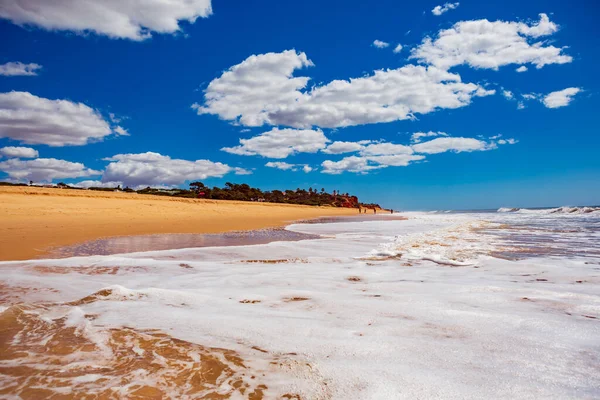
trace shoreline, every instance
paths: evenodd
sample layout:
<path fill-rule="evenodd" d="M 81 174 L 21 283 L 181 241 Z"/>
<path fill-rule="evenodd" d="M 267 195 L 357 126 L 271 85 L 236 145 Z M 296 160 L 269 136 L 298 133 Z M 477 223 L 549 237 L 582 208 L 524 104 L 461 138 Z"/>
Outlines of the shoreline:
<path fill-rule="evenodd" d="M 0 261 L 14 261 L 40 258 L 56 249 L 98 240 L 120 237 L 162 234 L 211 234 L 285 227 L 296 221 L 316 218 L 359 215 L 357 209 L 308 206 L 289 204 L 178 198 L 126 193 L 26 187 L 0 187 L 0 218 L 3 222 L 0 228 Z"/>

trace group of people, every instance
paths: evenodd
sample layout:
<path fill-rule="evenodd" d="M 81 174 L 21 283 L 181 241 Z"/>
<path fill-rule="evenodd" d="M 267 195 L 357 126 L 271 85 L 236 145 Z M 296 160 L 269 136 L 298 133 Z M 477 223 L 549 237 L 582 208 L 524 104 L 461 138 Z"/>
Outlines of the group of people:
<path fill-rule="evenodd" d="M 367 212 L 367 208 L 362 209 L 364 208 L 359 207 L 358 210 L 359 214 L 363 213 L 366 214 Z M 374 214 L 376 214 L 378 209 L 374 208 L 373 209 Z M 392 209 L 390 209 L 390 214 L 393 214 L 394 212 L 394 210 Z"/>

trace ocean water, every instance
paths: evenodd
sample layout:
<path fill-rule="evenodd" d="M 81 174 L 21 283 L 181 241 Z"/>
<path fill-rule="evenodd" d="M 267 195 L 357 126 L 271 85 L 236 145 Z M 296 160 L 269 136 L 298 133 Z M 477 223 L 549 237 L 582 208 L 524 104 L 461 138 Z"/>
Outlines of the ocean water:
<path fill-rule="evenodd" d="M 311 235 L 311 239 L 242 246 L 210 247 L 0 263 L 0 398 L 44 398 L 53 395 L 72 396 L 83 393 L 126 398 L 158 396 L 163 398 L 444 399 L 600 399 L 600 210 L 559 208 L 548 210 L 508 210 L 480 213 L 410 213 L 359 220 L 294 224 L 285 228 L 292 232 Z"/>

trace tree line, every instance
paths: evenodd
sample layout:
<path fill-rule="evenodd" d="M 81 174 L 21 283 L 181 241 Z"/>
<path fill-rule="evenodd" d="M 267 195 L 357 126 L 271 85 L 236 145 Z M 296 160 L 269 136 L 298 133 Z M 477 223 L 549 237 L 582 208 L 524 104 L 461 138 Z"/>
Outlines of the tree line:
<path fill-rule="evenodd" d="M 360 203 L 358 197 L 347 193 L 342 193 L 338 190 L 334 190 L 330 193 L 323 188 L 319 190 L 311 187 L 307 190 L 300 188 L 293 190 L 282 190 L 262 191 L 261 189 L 252 187 L 245 183 L 239 184 L 227 182 L 224 187 L 209 187 L 199 181 L 189 183 L 189 189 L 174 188 L 168 189 L 147 187 L 139 190 L 135 190 L 128 187 L 122 188 L 120 186 L 112 188 L 100 187 L 91 187 L 86 189 L 100 191 L 114 191 L 175 197 L 226 200 L 279 203 L 318 206 L 324 206 L 354 208 L 381 208 L 377 203 Z M 83 189 L 60 182 L 54 187 L 73 189 Z M 15 185 L 7 182 L 0 182 L 0 185 Z M 19 186 L 26 186 L 26 184 L 19 184 Z"/>

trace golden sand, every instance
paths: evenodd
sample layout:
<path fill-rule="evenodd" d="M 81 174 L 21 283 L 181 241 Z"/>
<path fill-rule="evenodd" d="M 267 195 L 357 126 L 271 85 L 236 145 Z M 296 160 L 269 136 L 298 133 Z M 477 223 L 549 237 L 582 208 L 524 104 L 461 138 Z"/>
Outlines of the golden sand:
<path fill-rule="evenodd" d="M 277 227 L 284 226 L 292 221 L 329 216 L 358 215 L 357 210 L 335 208 L 266 203 L 177 198 L 129 193 L 26 187 L 0 187 L 0 260 L 22 260 L 43 256 L 52 248 L 108 237 L 131 235 L 174 233 L 216 233 Z"/>

